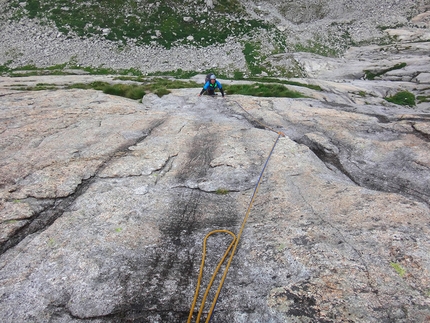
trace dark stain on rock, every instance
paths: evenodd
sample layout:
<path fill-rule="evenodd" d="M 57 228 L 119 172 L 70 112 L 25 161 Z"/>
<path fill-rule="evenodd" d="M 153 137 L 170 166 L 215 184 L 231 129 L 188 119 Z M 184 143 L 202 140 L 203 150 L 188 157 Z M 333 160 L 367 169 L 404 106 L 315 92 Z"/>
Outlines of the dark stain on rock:
<path fill-rule="evenodd" d="M 187 163 L 183 167 L 177 178 L 179 181 L 183 182 L 189 179 L 195 180 L 204 177 L 210 167 L 210 163 L 213 158 L 213 154 L 217 147 L 217 135 L 213 133 L 200 133 L 195 137 L 194 137 L 189 151 L 187 157 Z"/>
<path fill-rule="evenodd" d="M 133 281 L 140 284 L 139 288 L 133 290 L 132 295 L 128 295 L 129 302 L 120 306 L 113 322 L 186 322 L 194 291 L 201 259 L 203 239 L 206 234 L 215 229 L 227 229 L 235 232 L 238 219 L 235 198 L 229 195 L 220 195 L 207 193 L 197 189 L 190 189 L 186 187 L 178 187 L 171 190 L 169 203 L 170 207 L 168 213 L 164 216 L 159 225 L 161 234 L 160 243 L 152 248 L 145 250 L 142 260 L 139 277 L 126 278 L 123 284 L 128 285 Z M 217 134 L 205 133 L 199 133 L 193 140 L 185 163 L 176 179 L 180 182 L 204 180 L 210 167 L 210 163 L 217 145 Z M 228 237 L 219 236 L 210 239 L 209 254 L 206 259 L 205 269 L 215 267 L 228 242 Z"/>
<path fill-rule="evenodd" d="M 261 123 L 255 120 L 249 119 L 248 120 L 254 128 L 261 129 L 266 129 L 266 127 Z M 263 122 L 262 120 L 261 122 Z"/>
<path fill-rule="evenodd" d="M 191 304 L 198 273 L 198 268 L 201 260 L 203 237 L 212 230 L 222 228 L 234 231 L 237 223 L 238 212 L 236 210 L 235 199 L 228 195 L 222 196 L 184 187 L 178 187 L 171 190 L 168 213 L 163 217 L 159 226 L 161 234 L 160 243 L 146 251 L 142 258 L 142 265 L 139 276 L 132 279 L 142 285 L 129 296 L 130 302 L 123 305 L 118 314 L 116 320 L 121 316 L 121 322 L 186 322 L 188 315 L 188 311 Z M 210 168 L 210 163 L 217 145 L 217 134 L 199 133 L 193 140 L 185 162 L 177 178 L 180 183 L 188 180 L 197 181 L 204 178 Z M 206 264 L 210 267 L 218 261 L 218 251 L 222 249 L 228 239 L 223 237 L 215 237 L 210 248 L 215 250 L 215 256 L 209 255 Z M 131 278 L 127 278 L 123 285 L 129 285 Z M 222 242 L 220 247 L 215 246 L 216 242 Z"/>
<path fill-rule="evenodd" d="M 301 245 L 305 246 L 309 244 L 311 241 L 306 237 L 308 236 L 298 236 L 300 237 L 293 238 L 292 241 L 297 245 Z"/>
<path fill-rule="evenodd" d="M 206 193 L 196 190 L 177 188 L 177 194 L 171 201 L 172 207 L 170 214 L 166 215 L 160 227 L 162 235 L 159 244 L 143 251 L 139 259 L 129 259 L 131 273 L 131 277 L 123 277 L 122 286 L 132 286 L 128 293 L 124 297 L 128 302 L 120 305 L 114 316 L 109 318 L 109 322 L 186 322 L 197 279 L 202 252 L 203 237 L 209 232 L 222 227 L 234 231 L 237 221 L 237 215 L 233 198 Z M 211 269 L 215 267 L 221 255 L 230 241 L 230 237 L 217 236 L 209 238 L 205 270 L 209 272 L 203 279 L 202 286 L 205 286 L 211 275 Z"/>

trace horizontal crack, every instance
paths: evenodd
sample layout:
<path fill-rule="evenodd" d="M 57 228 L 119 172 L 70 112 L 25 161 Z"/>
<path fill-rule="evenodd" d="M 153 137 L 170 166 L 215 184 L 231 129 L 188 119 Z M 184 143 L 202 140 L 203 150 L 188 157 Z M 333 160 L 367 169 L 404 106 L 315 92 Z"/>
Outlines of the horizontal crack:
<path fill-rule="evenodd" d="M 162 319 L 162 322 L 171 322 L 172 315 L 176 316 L 177 322 L 185 322 L 187 318 L 189 313 L 186 311 L 181 311 L 170 309 L 145 308 L 139 309 L 143 304 L 124 304 L 125 309 L 115 310 L 113 312 L 103 315 L 96 316 L 80 317 L 71 313 L 65 306 L 59 306 L 72 318 L 81 320 L 96 321 L 105 320 L 117 322 L 135 322 L 136 320 L 139 322 L 146 322 L 149 316 L 155 315 Z"/>
<path fill-rule="evenodd" d="M 430 134 L 428 133 L 423 132 L 417 128 L 415 124 L 412 124 L 412 127 L 414 131 L 414 134 L 420 138 L 421 139 L 427 141 L 425 142 L 430 142 Z"/>
<path fill-rule="evenodd" d="M 192 187 L 185 185 L 177 185 L 175 186 L 170 187 L 173 188 L 183 188 L 187 189 L 194 190 L 210 194 L 224 195 L 225 194 L 231 193 L 246 192 L 252 189 L 253 189 L 253 187 L 242 189 L 244 190 L 229 189 L 225 189 L 225 193 L 220 193 L 218 189 L 216 190 L 205 190 L 197 186 L 198 187 Z M 223 191 L 224 191 L 224 189 L 220 189 Z"/>

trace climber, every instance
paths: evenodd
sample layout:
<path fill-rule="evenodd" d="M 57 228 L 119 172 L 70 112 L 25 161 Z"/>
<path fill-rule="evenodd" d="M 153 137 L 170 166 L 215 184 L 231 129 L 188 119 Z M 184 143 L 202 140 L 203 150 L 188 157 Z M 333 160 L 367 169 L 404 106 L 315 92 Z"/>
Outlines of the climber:
<path fill-rule="evenodd" d="M 224 91 L 220 82 L 216 80 L 216 78 L 214 74 L 208 74 L 208 75 L 205 80 L 205 84 L 199 95 L 200 97 L 206 90 L 209 96 L 210 95 L 216 95 L 215 93 L 215 89 L 219 89 L 222 95 L 223 98 L 224 96 Z"/>

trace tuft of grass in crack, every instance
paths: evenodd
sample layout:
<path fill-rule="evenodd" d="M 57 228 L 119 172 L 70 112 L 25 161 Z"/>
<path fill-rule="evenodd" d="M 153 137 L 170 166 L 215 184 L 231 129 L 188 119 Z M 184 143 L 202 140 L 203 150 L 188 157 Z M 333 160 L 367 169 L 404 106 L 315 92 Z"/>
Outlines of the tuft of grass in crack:
<path fill-rule="evenodd" d="M 389 97 L 385 97 L 384 99 L 389 102 L 394 103 L 399 105 L 410 106 L 410 107 L 415 106 L 415 98 L 414 94 L 407 91 L 401 91 L 399 92 L 398 92 L 394 95 Z"/>
<path fill-rule="evenodd" d="M 430 102 L 430 96 L 417 96 L 417 98 L 416 98 L 418 102 L 419 103 Z"/>
<path fill-rule="evenodd" d="M 396 29 L 404 27 L 406 25 L 403 23 L 397 23 L 397 24 L 390 26 L 386 26 L 380 25 L 376 26 L 376 28 L 382 31 L 384 31 L 388 29 Z"/>
<path fill-rule="evenodd" d="M 17 84 L 12 86 L 11 89 L 11 90 L 20 91 L 43 91 L 54 90 L 58 90 L 59 87 L 55 84 L 42 83 L 38 83 L 34 86 L 28 86 L 24 84 Z"/>
<path fill-rule="evenodd" d="M 42 83 L 37 83 L 35 87 L 30 89 L 36 91 L 49 90 L 53 90 L 58 89 L 58 86 L 56 84 Z"/>
<path fill-rule="evenodd" d="M 253 77 L 249 77 L 251 78 L 246 78 L 246 80 L 251 81 L 269 83 L 277 83 L 281 84 L 290 85 L 301 87 L 304 87 L 318 91 L 322 91 L 322 88 L 318 85 L 307 84 L 294 81 L 282 80 L 274 78 L 266 77 L 257 78 Z M 243 74 L 236 74 L 237 76 L 238 77 L 235 79 L 244 80 Z"/>
<path fill-rule="evenodd" d="M 401 265 L 397 263 L 391 262 L 390 265 L 400 276 L 400 277 L 404 277 L 406 273 L 406 271 Z"/>
<path fill-rule="evenodd" d="M 285 251 L 286 245 L 283 243 L 282 243 L 278 245 L 277 250 L 278 252 L 282 252 L 284 249 Z"/>
<path fill-rule="evenodd" d="M 110 84 L 106 82 L 96 81 L 95 82 L 87 83 L 76 83 L 69 86 L 67 87 L 70 89 L 87 89 L 102 90 L 102 92 L 104 88 L 110 85 Z"/>
<path fill-rule="evenodd" d="M 303 98 L 307 97 L 299 92 L 290 90 L 286 87 L 282 85 L 278 84 L 271 84 L 255 83 L 250 85 L 249 84 L 241 85 L 230 85 L 225 87 L 228 94 L 238 94 L 254 96 L 263 97 L 276 97 L 299 98 Z"/>
<path fill-rule="evenodd" d="M 53 247 L 56 245 L 56 240 L 53 238 L 49 238 L 47 242 L 47 245 L 52 248 Z"/>
<path fill-rule="evenodd" d="M 366 79 L 370 80 L 374 80 L 375 78 L 384 74 L 390 71 L 400 69 L 405 67 L 408 65 L 405 63 L 400 63 L 398 64 L 397 64 L 392 67 L 378 71 L 376 71 L 364 70 L 365 75 Z"/>
<path fill-rule="evenodd" d="M 220 189 L 217 189 L 215 193 L 218 195 L 225 195 L 229 193 L 229 190 L 222 188 L 218 188 Z"/>
<path fill-rule="evenodd" d="M 148 84 L 145 85 L 148 89 L 150 91 L 156 90 L 158 88 L 167 88 L 174 89 L 187 88 L 191 88 L 200 87 L 201 85 L 193 81 L 186 81 L 174 80 L 162 78 L 156 78 L 149 81 L 148 80 Z"/>

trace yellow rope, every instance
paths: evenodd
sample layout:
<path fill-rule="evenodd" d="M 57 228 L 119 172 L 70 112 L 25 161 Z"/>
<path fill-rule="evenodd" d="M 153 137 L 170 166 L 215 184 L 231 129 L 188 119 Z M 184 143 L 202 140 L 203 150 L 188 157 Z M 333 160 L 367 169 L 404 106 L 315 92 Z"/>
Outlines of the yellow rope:
<path fill-rule="evenodd" d="M 205 237 L 203 243 L 202 259 L 196 288 L 192 305 L 191 306 L 188 318 L 187 323 L 191 323 L 200 288 L 201 281 L 203 274 L 204 265 L 206 256 L 206 251 L 207 239 L 212 235 L 216 233 L 225 233 L 229 234 L 233 237 L 232 241 L 219 262 L 209 282 L 205 292 L 196 318 L 196 323 L 199 323 L 204 309 L 207 297 L 215 279 L 221 267 L 225 261 L 230 252 L 230 257 L 229 257 L 216 293 L 208 313 L 205 323 L 209 322 L 211 318 L 223 285 L 235 253 L 246 223 L 249 217 L 250 212 L 260 185 L 262 180 L 262 177 L 267 166 L 269 160 L 280 137 L 285 136 L 282 132 L 278 132 L 260 122 L 252 117 L 238 102 L 233 101 L 257 122 L 266 128 L 277 133 L 278 136 L 273 145 L 269 155 L 264 165 L 259 177 L 246 213 L 237 236 L 229 230 L 214 230 L 208 233 Z"/>
<path fill-rule="evenodd" d="M 203 297 L 196 321 L 199 322 L 202 313 L 205 305 L 207 296 L 214 281 L 218 273 L 220 268 L 224 262 L 228 254 L 235 243 L 237 239 L 234 233 L 228 230 L 214 230 L 207 234 L 204 239 L 203 246 L 202 260 L 195 293 L 193 303 L 192 302 L 190 313 L 188 318 L 188 322 L 191 322 L 192 317 L 194 308 L 197 301 L 200 286 L 202 277 L 206 254 L 206 247 L 207 239 L 213 234 L 221 232 L 227 233 L 231 235 L 233 239 L 217 266 L 206 289 L 205 293 Z"/>
<path fill-rule="evenodd" d="M 224 282 L 235 253 L 246 223 L 249 217 L 250 212 L 260 185 L 261 184 L 262 176 L 272 153 L 281 134 L 279 134 L 273 146 L 270 154 L 267 160 L 256 186 L 243 221 L 237 236 L 234 235 L 231 231 L 225 230 L 215 230 L 206 235 L 203 245 L 203 249 L 202 260 L 197 284 L 193 302 L 190 311 L 187 323 L 191 323 L 192 318 L 195 305 L 197 301 L 203 270 L 206 254 L 206 247 L 207 239 L 214 233 L 222 232 L 230 234 L 233 238 L 233 239 L 217 266 L 207 287 L 204 295 L 202 301 L 196 320 L 197 323 L 200 322 L 200 319 L 203 312 L 207 296 L 218 273 L 220 269 L 231 249 L 232 250 L 216 293 L 207 317 L 205 322 L 208 323 L 211 317 Z"/>

